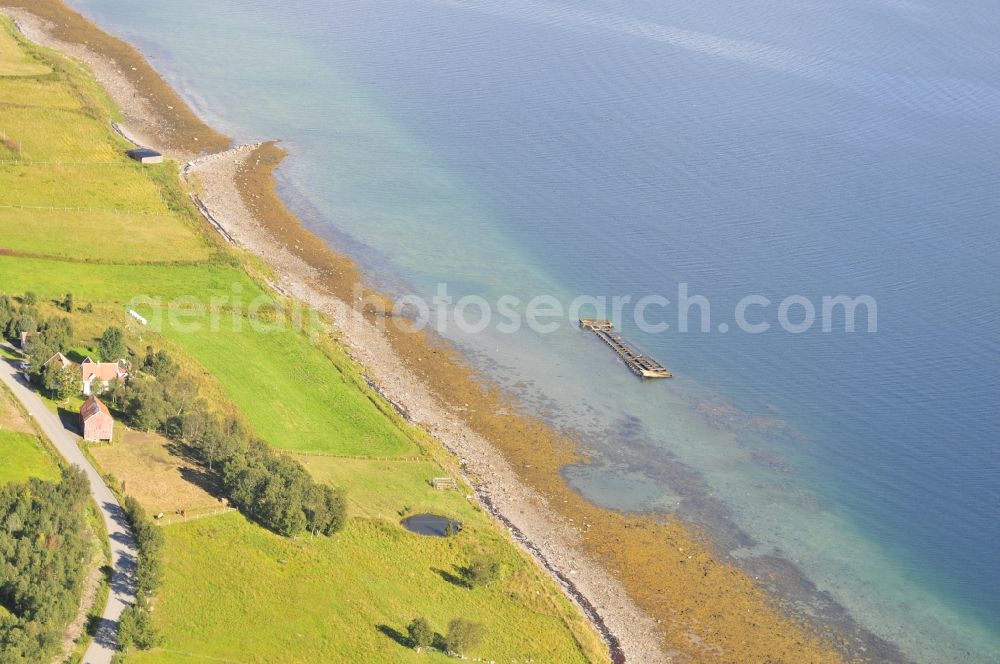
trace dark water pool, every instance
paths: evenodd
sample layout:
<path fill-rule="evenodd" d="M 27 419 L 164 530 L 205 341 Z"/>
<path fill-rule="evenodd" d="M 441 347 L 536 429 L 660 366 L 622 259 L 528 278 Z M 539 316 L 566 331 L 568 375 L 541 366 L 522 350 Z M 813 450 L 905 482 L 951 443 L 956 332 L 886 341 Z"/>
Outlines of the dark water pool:
<path fill-rule="evenodd" d="M 406 529 L 412 532 L 424 535 L 443 537 L 456 533 L 461 530 L 461 523 L 438 515 L 426 513 L 422 514 L 418 514 L 408 517 L 401 522 Z"/>

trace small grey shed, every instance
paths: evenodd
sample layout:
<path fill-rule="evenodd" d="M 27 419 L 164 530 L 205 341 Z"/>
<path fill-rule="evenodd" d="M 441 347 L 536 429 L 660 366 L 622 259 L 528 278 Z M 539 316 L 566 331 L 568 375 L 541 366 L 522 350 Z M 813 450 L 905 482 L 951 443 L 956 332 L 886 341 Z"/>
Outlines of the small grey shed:
<path fill-rule="evenodd" d="M 163 163 L 163 155 L 151 149 L 145 148 L 139 148 L 127 152 L 127 155 L 131 158 L 143 164 L 150 164 Z"/>

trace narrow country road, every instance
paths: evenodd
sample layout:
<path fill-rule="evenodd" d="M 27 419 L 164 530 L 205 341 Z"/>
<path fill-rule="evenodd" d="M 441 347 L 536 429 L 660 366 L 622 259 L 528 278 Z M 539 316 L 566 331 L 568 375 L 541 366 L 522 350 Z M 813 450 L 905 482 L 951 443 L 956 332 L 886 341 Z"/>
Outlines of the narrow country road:
<path fill-rule="evenodd" d="M 66 429 L 58 416 L 47 409 L 37 394 L 29 388 L 22 374 L 17 371 L 15 362 L 0 359 L 0 377 L 31 415 L 66 461 L 83 469 L 88 478 L 92 494 L 101 512 L 108 533 L 113 567 L 110 592 L 96 636 L 84 656 L 82 664 L 109 664 L 117 648 L 117 629 L 119 616 L 124 608 L 135 602 L 134 579 L 136 556 L 134 541 L 123 510 L 100 475 L 83 454 L 78 445 L 79 437 Z"/>

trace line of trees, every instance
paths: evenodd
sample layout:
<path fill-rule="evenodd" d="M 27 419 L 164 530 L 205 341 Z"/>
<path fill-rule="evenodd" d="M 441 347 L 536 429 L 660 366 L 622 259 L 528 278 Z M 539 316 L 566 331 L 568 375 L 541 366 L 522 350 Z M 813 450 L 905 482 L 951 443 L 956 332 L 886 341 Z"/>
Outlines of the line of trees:
<path fill-rule="evenodd" d="M 162 533 L 149 517 L 144 509 L 134 497 L 126 496 L 122 504 L 135 539 L 137 553 L 137 560 L 135 573 L 136 593 L 136 603 L 125 608 L 119 619 L 118 640 L 121 654 L 126 655 L 133 646 L 140 649 L 148 649 L 161 645 L 162 639 L 153 626 L 149 603 L 162 583 L 162 556 L 164 541 Z"/>
<path fill-rule="evenodd" d="M 230 501 L 248 516 L 269 529 L 284 536 L 294 536 L 306 530 L 315 535 L 331 535 L 340 530 L 346 518 L 346 502 L 342 492 L 327 485 L 316 483 L 302 465 L 287 455 L 276 452 L 264 442 L 252 437 L 241 419 L 212 412 L 205 400 L 199 397 L 198 383 L 183 373 L 167 352 L 148 347 L 144 358 L 126 382 L 114 381 L 109 388 L 108 402 L 122 413 L 127 423 L 135 429 L 162 432 L 165 436 L 182 443 L 213 473 L 217 474 Z"/>
<path fill-rule="evenodd" d="M 47 482 L 35 479 L 22 483 L 9 483 L 0 488 L 0 661 L 7 663 L 48 661 L 59 651 L 67 625 L 76 616 L 81 596 L 86 564 L 90 561 L 90 546 L 85 517 L 89 494 L 86 478 L 80 469 L 71 467 L 63 470 L 60 482 Z"/>

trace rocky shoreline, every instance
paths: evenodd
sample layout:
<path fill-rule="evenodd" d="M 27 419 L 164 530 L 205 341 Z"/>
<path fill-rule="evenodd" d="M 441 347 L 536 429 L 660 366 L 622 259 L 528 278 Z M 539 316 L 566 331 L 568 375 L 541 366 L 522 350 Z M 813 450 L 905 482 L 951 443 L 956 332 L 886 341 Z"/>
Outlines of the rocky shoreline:
<path fill-rule="evenodd" d="M 341 335 L 340 339 L 354 360 L 366 368 L 371 385 L 410 421 L 426 429 L 457 457 L 479 503 L 510 531 L 514 539 L 546 570 L 592 623 L 605 640 L 614 661 L 652 663 L 673 661 L 659 645 L 654 620 L 633 604 L 618 582 L 590 560 L 578 545 L 578 529 L 546 508 L 544 497 L 520 481 L 508 463 L 491 445 L 442 406 L 417 376 L 413 375 L 379 330 L 355 308 L 314 286 L 321 278 L 317 271 L 287 250 L 256 221 L 234 185 L 238 168 L 247 166 L 260 146 L 252 144 L 194 160 L 182 168 L 186 178 L 197 177 L 201 200 L 210 215 L 239 246 L 264 259 L 275 271 L 280 291 L 327 315 Z"/>

